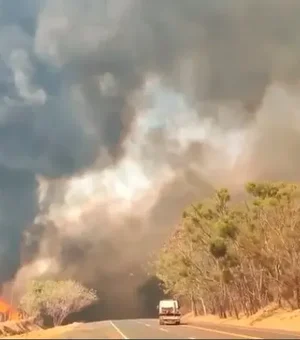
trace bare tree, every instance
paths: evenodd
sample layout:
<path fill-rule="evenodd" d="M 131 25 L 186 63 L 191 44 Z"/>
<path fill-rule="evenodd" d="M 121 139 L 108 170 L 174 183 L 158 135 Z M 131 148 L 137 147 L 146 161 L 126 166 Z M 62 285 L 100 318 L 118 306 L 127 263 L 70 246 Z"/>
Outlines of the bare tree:
<path fill-rule="evenodd" d="M 32 281 L 26 293 L 21 300 L 20 307 L 28 314 L 35 317 L 42 316 L 49 316 L 52 318 L 54 327 L 60 325 L 70 313 L 76 312 L 96 302 L 98 299 L 95 291 L 87 288 L 75 281 L 70 280 L 62 281 L 57 281 L 48 280 L 44 281 Z"/>

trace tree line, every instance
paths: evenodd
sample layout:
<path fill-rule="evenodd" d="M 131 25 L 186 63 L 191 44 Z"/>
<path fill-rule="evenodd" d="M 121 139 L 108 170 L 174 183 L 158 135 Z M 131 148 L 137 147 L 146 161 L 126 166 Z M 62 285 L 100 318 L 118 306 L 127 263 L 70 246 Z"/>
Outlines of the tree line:
<path fill-rule="evenodd" d="M 154 264 L 156 275 L 161 281 L 166 292 L 179 299 L 190 302 L 195 315 L 211 313 L 224 318 L 230 315 L 238 318 L 242 314 L 249 316 L 271 303 L 280 306 L 288 306 L 293 309 L 300 309 L 300 188 L 299 184 L 270 182 L 258 183 L 250 182 L 245 185 L 244 199 L 239 201 L 232 199 L 229 190 L 225 188 L 216 191 L 212 196 L 201 202 L 194 203 L 184 210 L 180 224 L 174 231 L 161 250 Z"/>

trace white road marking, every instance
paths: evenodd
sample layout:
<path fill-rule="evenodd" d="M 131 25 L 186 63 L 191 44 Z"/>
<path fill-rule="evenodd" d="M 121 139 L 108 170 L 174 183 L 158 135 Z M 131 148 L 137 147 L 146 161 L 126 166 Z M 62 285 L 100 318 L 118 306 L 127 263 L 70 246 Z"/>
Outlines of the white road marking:
<path fill-rule="evenodd" d="M 151 327 L 151 325 L 140 321 L 136 321 L 138 324 L 148 326 L 146 327 Z"/>
<path fill-rule="evenodd" d="M 121 335 L 123 339 L 130 339 L 114 324 L 111 320 L 110 322 L 111 326 Z"/>
<path fill-rule="evenodd" d="M 201 330 L 213 332 L 217 333 L 224 334 L 236 337 L 240 337 L 248 339 L 262 339 L 264 338 L 256 337 L 249 336 L 247 335 L 234 333 L 230 332 L 222 331 L 214 329 L 207 328 L 195 326 L 186 325 L 182 325 L 182 327 L 192 328 Z"/>
<path fill-rule="evenodd" d="M 187 338 L 190 339 L 195 339 L 197 338 L 191 337 Z"/>
<path fill-rule="evenodd" d="M 280 335 L 285 335 L 286 337 L 291 336 L 295 336 L 299 337 L 299 333 L 292 333 L 292 331 L 285 331 L 282 329 L 274 329 L 264 328 L 266 329 L 261 328 L 251 327 L 234 325 L 234 327 L 241 330 L 242 331 L 244 330 L 266 332 L 266 331 L 271 334 Z M 225 327 L 227 326 L 225 325 L 224 325 Z M 230 326 L 229 324 L 228 326 Z"/>
<path fill-rule="evenodd" d="M 240 330 L 241 332 L 246 331 L 265 332 L 276 335 L 283 335 L 287 337 L 291 336 L 295 336 L 299 337 L 299 333 L 294 333 L 290 331 L 286 331 L 281 329 L 273 329 L 265 328 L 265 329 L 253 327 L 241 326 L 234 325 L 234 326 L 239 334 Z M 242 335 L 238 334 L 238 336 L 242 336 L 246 338 L 260 339 L 264 339 L 263 338 L 247 336 L 243 334 Z M 148 320 L 148 322 L 155 323 L 159 322 L 158 321 L 157 319 L 150 319 L 152 320 Z M 230 334 L 237 334 L 235 333 L 231 333 L 224 330 L 225 334 L 229 333 Z M 181 324 L 181 327 L 187 326 L 187 327 L 191 325 L 185 325 Z M 213 329 L 207 329 L 210 331 L 216 331 Z M 194 326 L 195 328 L 199 328 L 200 327 Z M 223 328 L 227 327 L 225 324 Z M 198 339 L 196 338 L 190 338 L 193 339 Z"/>
<path fill-rule="evenodd" d="M 166 332 L 170 332 L 168 330 L 163 328 L 159 328 L 160 330 Z"/>

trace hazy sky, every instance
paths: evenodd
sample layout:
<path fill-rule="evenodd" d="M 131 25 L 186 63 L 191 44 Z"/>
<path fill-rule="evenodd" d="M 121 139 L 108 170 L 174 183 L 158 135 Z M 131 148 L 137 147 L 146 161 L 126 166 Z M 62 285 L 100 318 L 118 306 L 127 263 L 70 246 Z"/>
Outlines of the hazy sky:
<path fill-rule="evenodd" d="M 192 201 L 209 195 L 216 186 L 223 185 L 241 189 L 244 181 L 251 179 L 298 179 L 300 135 L 299 131 L 300 27 L 300 2 L 293 0 L 27 0 L 1 0 L 0 8 L 0 283 L 9 279 L 20 269 L 20 246 L 26 229 L 28 243 L 27 256 L 31 258 L 33 267 L 22 267 L 17 281 L 22 285 L 27 272 L 36 273 L 34 262 L 41 268 L 56 269 L 56 274 L 86 281 L 96 287 L 111 287 L 110 295 L 115 298 L 123 278 L 135 266 L 143 266 L 149 253 L 158 247 L 179 218 L 184 207 Z M 130 284 L 127 289 L 133 293 L 138 286 Z M 59 217 L 50 223 L 54 209 Z M 38 224 L 42 216 L 46 222 Z M 44 258 L 48 266 L 41 265 Z"/>

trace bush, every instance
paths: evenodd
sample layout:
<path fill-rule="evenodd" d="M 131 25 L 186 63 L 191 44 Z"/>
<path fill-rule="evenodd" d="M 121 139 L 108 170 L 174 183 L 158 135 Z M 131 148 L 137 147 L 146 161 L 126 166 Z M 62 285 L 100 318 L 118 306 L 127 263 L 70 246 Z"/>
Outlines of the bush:
<path fill-rule="evenodd" d="M 29 286 L 27 291 L 20 301 L 20 307 L 29 315 L 35 317 L 51 317 L 54 326 L 61 325 L 67 316 L 73 312 L 77 312 L 86 307 L 96 302 L 98 298 L 95 291 L 87 288 L 75 281 L 70 280 L 60 281 L 47 280 L 45 281 L 32 281 Z"/>

